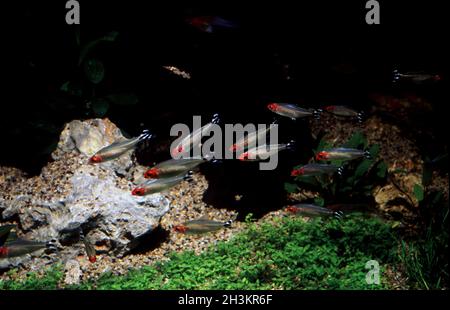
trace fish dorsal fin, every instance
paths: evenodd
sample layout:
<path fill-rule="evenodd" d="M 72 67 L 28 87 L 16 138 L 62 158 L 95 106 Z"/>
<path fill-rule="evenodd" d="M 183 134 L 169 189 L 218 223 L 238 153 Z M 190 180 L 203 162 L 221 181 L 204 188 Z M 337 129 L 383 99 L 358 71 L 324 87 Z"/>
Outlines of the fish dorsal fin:
<path fill-rule="evenodd" d="M 5 242 L 17 239 L 17 235 L 16 234 L 13 230 L 17 229 L 16 228 L 16 225 L 6 225 L 0 227 L 0 246 L 2 246 Z"/>
<path fill-rule="evenodd" d="M 203 215 L 199 218 L 197 219 L 203 221 L 209 220 L 209 217 L 207 215 Z"/>

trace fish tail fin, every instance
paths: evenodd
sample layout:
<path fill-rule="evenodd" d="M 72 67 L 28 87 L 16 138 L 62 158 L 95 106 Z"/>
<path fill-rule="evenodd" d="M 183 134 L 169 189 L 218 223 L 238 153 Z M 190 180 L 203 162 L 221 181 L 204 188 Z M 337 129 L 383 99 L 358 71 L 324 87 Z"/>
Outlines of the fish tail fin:
<path fill-rule="evenodd" d="M 220 122 L 220 118 L 218 113 L 215 113 L 212 118 L 211 123 L 216 124 L 218 124 Z"/>
<path fill-rule="evenodd" d="M 46 243 L 46 247 L 49 251 L 53 252 L 57 252 L 58 250 L 58 245 L 57 247 L 58 240 L 56 239 L 52 239 Z"/>
<path fill-rule="evenodd" d="M 230 227 L 235 220 L 236 222 L 237 216 L 238 218 L 239 213 L 236 213 L 231 219 L 225 222 L 224 221 L 224 225 L 223 223 L 224 227 Z"/>
<path fill-rule="evenodd" d="M 190 170 L 183 176 L 183 180 L 185 180 L 189 182 L 193 181 L 193 175 L 195 173 L 191 170 Z"/>
<path fill-rule="evenodd" d="M 319 109 L 314 109 L 312 113 L 313 113 L 313 117 L 318 120 L 319 120 L 323 111 L 322 109 L 318 108 Z"/>
<path fill-rule="evenodd" d="M 286 148 L 290 150 L 291 150 L 295 149 L 296 145 L 296 144 L 295 140 L 292 140 L 286 144 Z"/>
<path fill-rule="evenodd" d="M 143 130 L 141 134 L 138 138 L 139 141 L 147 140 L 152 138 L 154 135 L 150 133 L 151 132 L 147 129 L 146 129 L 144 130 Z"/>
<path fill-rule="evenodd" d="M 220 17 L 215 16 L 211 22 L 214 26 L 218 26 L 220 27 L 233 29 L 238 27 L 240 25 L 235 21 L 228 20 Z"/>
<path fill-rule="evenodd" d="M 398 70 L 396 69 L 395 68 L 392 72 L 392 82 L 395 83 L 399 81 L 400 79 L 400 74 Z"/>
<path fill-rule="evenodd" d="M 206 161 L 211 161 L 215 159 L 215 155 L 214 152 L 211 152 L 207 154 L 203 156 L 202 155 L 202 159 Z"/>
<path fill-rule="evenodd" d="M 364 111 L 360 111 L 359 113 L 358 111 L 357 118 L 359 123 L 362 123 L 364 121 L 365 117 L 366 116 Z"/>
<path fill-rule="evenodd" d="M 344 214 L 342 211 L 335 211 L 334 210 L 333 215 L 336 219 L 341 220 L 343 218 Z"/>
<path fill-rule="evenodd" d="M 213 163 L 218 163 L 222 161 L 222 160 L 215 158 L 215 156 L 214 152 L 210 152 L 212 153 L 209 153 L 202 157 L 202 159 L 208 162 Z"/>
<path fill-rule="evenodd" d="M 365 150 L 364 153 L 364 157 L 367 159 L 372 159 L 372 157 L 371 153 L 367 150 Z"/>

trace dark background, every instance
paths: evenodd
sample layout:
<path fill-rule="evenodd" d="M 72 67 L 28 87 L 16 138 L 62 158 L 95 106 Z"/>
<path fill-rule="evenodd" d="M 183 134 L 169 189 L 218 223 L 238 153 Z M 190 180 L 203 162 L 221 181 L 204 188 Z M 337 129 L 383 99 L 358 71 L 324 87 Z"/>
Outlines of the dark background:
<path fill-rule="evenodd" d="M 120 33 L 116 42 L 99 46 L 93 54 L 105 63 L 105 79 L 96 88 L 97 95 L 119 92 L 133 92 L 139 99 L 138 104 L 130 106 L 112 106 L 105 115 L 131 136 L 137 135 L 143 128 L 148 128 L 159 136 L 152 144 L 165 145 L 169 142 L 169 130 L 172 124 L 180 122 L 192 124 L 192 115 L 202 115 L 205 123 L 215 113 L 219 113 L 223 123 L 270 123 L 274 116 L 265 108 L 268 101 L 283 101 L 301 103 L 314 107 L 326 104 L 347 104 L 366 111 L 370 108 L 369 92 L 396 93 L 391 84 L 393 68 L 406 71 L 422 70 L 442 73 L 447 53 L 444 47 L 448 36 L 443 7 L 429 1 L 379 1 L 381 8 L 381 25 L 366 25 L 365 20 L 365 1 L 278 1 L 274 2 L 212 1 L 202 3 L 189 1 L 81 1 L 81 23 L 80 30 L 81 46 L 114 30 Z M 65 1 L 22 1 L 3 8 L 7 25 L 3 48 L 7 55 L 3 60 L 3 75 L 6 82 L 1 106 L 0 131 L 4 149 L 0 156 L 0 164 L 18 167 L 34 175 L 46 164 L 64 123 L 74 120 L 95 117 L 84 105 L 59 90 L 65 81 L 82 79 L 77 63 L 80 48 L 74 39 L 78 27 L 65 24 Z M 216 200 L 225 204 L 234 193 L 241 193 L 244 187 L 249 193 L 249 205 L 281 203 L 285 194 L 282 181 L 294 164 L 310 155 L 312 143 L 308 127 L 303 123 L 284 120 L 280 127 L 283 141 L 295 139 L 299 145 L 295 157 L 286 155 L 276 172 L 257 172 L 256 166 L 244 166 L 235 162 L 209 167 L 206 172 Z M 185 23 L 185 17 L 190 16 L 219 16 L 239 22 L 239 28 L 207 34 Z M 428 121 L 436 127 L 436 132 L 445 132 L 444 91 L 442 87 L 437 89 L 419 89 L 420 94 L 431 100 L 436 109 L 435 115 Z M 168 157 L 167 151 L 153 152 L 152 148 L 142 151 L 140 162 L 147 165 Z M 160 69 L 164 65 L 174 65 L 191 73 L 192 79 L 187 82 Z M 220 189 L 230 189 L 222 197 Z"/>

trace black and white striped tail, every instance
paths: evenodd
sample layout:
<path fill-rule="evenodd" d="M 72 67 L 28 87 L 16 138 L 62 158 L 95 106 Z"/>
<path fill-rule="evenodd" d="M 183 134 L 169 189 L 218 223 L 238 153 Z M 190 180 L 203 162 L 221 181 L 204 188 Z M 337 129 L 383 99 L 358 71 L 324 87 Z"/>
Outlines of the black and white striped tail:
<path fill-rule="evenodd" d="M 138 138 L 140 142 L 141 141 L 151 139 L 153 136 L 148 129 L 145 129 Z"/>
<path fill-rule="evenodd" d="M 336 219 L 341 220 L 343 218 L 344 214 L 342 211 L 337 211 L 333 212 L 333 215 Z"/>
<path fill-rule="evenodd" d="M 323 110 L 319 108 L 320 109 L 314 109 L 313 112 L 313 117 L 317 120 L 319 120 L 323 111 Z"/>
<path fill-rule="evenodd" d="M 237 219 L 238 215 L 238 213 L 236 213 L 234 217 L 231 219 L 225 222 L 224 222 L 223 226 L 224 224 L 224 227 L 230 227 L 235 220 Z"/>
<path fill-rule="evenodd" d="M 367 159 L 372 159 L 372 157 L 371 153 L 367 150 L 365 151 L 364 152 L 364 157 Z"/>
<path fill-rule="evenodd" d="M 401 76 L 400 75 L 399 71 L 396 69 L 394 69 L 393 72 L 393 78 L 392 82 L 395 83 L 399 81 Z"/>
<path fill-rule="evenodd" d="M 214 114 L 212 118 L 211 123 L 216 124 L 218 124 L 220 122 L 220 118 L 218 113 L 217 113 L 215 114 Z"/>
<path fill-rule="evenodd" d="M 287 143 L 286 147 L 291 150 L 295 148 L 296 144 L 295 140 L 291 140 L 291 141 Z"/>
<path fill-rule="evenodd" d="M 342 176 L 344 171 L 344 166 L 340 166 L 337 170 L 337 174 L 340 176 Z"/>
<path fill-rule="evenodd" d="M 48 241 L 46 245 L 47 250 L 51 251 L 52 252 L 56 252 L 58 251 L 58 247 L 57 244 L 58 240 L 57 239 L 53 239 L 49 241 Z"/>
<path fill-rule="evenodd" d="M 360 111 L 359 113 L 358 111 L 357 118 L 358 122 L 361 123 L 363 122 L 365 118 L 365 114 L 364 111 Z"/>
<path fill-rule="evenodd" d="M 195 173 L 191 170 L 190 170 L 185 174 L 187 175 L 184 175 L 183 179 L 189 182 L 193 181 L 193 173 Z"/>

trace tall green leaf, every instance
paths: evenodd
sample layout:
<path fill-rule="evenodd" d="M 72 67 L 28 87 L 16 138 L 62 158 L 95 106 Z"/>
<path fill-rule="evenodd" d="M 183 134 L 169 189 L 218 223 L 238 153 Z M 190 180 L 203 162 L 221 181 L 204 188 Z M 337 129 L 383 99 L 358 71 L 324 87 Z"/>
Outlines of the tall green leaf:
<path fill-rule="evenodd" d="M 91 59 L 86 62 L 84 67 L 85 73 L 87 77 L 92 83 L 96 84 L 100 83 L 103 79 L 105 74 L 105 71 L 104 66 L 102 62 L 96 59 Z"/>
<path fill-rule="evenodd" d="M 92 104 L 92 109 L 96 117 L 104 117 L 109 109 L 109 104 L 106 100 L 100 99 L 96 99 Z"/>
<path fill-rule="evenodd" d="M 352 135 L 345 145 L 345 147 L 352 148 L 357 148 L 362 145 L 364 146 L 364 149 L 367 145 L 367 141 L 362 131 L 358 130 Z"/>
<path fill-rule="evenodd" d="M 112 102 L 113 104 L 120 105 L 134 105 L 138 103 L 138 98 L 135 94 L 131 93 L 120 93 L 116 94 L 112 94 L 107 96 L 106 98 Z"/>
<path fill-rule="evenodd" d="M 98 39 L 92 41 L 85 45 L 81 51 L 80 54 L 78 65 L 80 66 L 90 51 L 96 47 L 99 43 L 104 42 L 113 42 L 117 39 L 118 33 L 119 32 L 113 31 L 102 37 Z"/>
<path fill-rule="evenodd" d="M 293 193 L 297 192 L 297 185 L 295 184 L 285 182 L 284 185 L 285 190 L 289 193 Z"/>
<path fill-rule="evenodd" d="M 423 187 L 419 184 L 415 184 L 413 190 L 414 194 L 416 198 L 419 202 L 423 200 L 424 198 L 424 191 Z"/>

